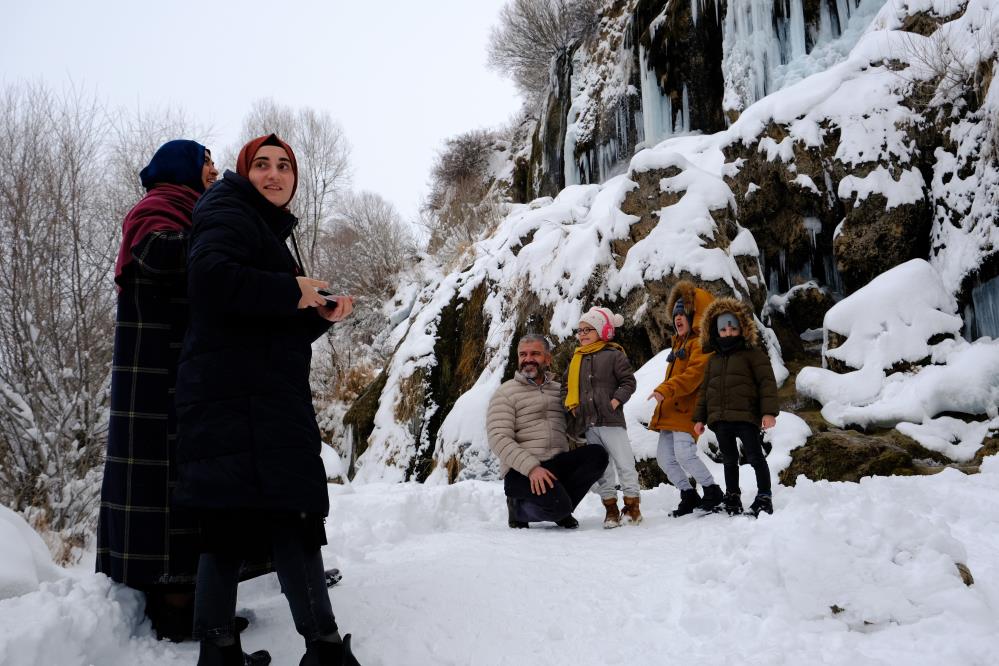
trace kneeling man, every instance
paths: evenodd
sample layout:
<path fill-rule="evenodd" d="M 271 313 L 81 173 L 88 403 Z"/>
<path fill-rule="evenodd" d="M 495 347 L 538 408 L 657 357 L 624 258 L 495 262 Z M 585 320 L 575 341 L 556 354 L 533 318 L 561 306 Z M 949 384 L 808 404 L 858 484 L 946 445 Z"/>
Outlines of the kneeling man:
<path fill-rule="evenodd" d="M 527 528 L 529 522 L 550 521 L 570 530 L 579 526 L 571 513 L 608 466 L 608 456 L 604 447 L 591 445 L 569 450 L 559 384 L 548 371 L 551 361 L 549 342 L 542 335 L 530 334 L 520 339 L 518 345 L 518 370 L 514 378 L 502 384 L 491 399 L 487 414 L 487 435 L 490 448 L 500 460 L 509 513 L 510 528 Z"/>

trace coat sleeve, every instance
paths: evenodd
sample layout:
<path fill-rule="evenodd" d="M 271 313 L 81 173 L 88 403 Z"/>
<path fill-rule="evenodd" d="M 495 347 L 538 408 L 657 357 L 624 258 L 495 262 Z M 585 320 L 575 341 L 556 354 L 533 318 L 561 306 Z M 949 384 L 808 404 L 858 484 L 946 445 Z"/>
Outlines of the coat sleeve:
<path fill-rule="evenodd" d="M 698 397 L 692 418 L 693 422 L 707 423 L 707 393 L 708 381 L 702 381 L 698 393 Z M 709 357 L 705 371 L 705 375 L 710 373 L 710 359 Z"/>
<path fill-rule="evenodd" d="M 300 319 L 309 341 L 313 342 L 326 333 L 333 325 L 333 323 L 325 319 L 319 314 L 317 309 L 312 307 L 298 310 L 297 315 Z"/>
<path fill-rule="evenodd" d="M 224 312 L 245 316 L 295 316 L 298 312 L 298 304 L 301 294 L 295 277 L 289 273 L 264 271 L 251 266 L 263 240 L 237 213 L 229 214 L 214 213 L 206 216 L 195 225 L 192 236 L 188 262 L 188 290 L 193 306 L 199 303 Z"/>
<path fill-rule="evenodd" d="M 699 340 L 693 339 L 689 346 L 689 359 L 681 372 L 673 374 L 654 390 L 668 400 L 673 400 L 697 393 L 703 383 L 704 373 L 711 355 L 702 351 Z"/>
<path fill-rule="evenodd" d="M 622 405 L 627 402 L 634 393 L 637 385 L 635 378 L 633 369 L 626 354 L 619 351 L 616 355 L 614 369 L 618 384 L 616 389 L 612 397 L 618 400 Z"/>
<path fill-rule="evenodd" d="M 760 414 L 776 416 L 779 412 L 779 403 L 778 390 L 772 366 L 768 356 L 764 351 L 756 349 L 750 359 L 751 365 L 756 383 L 759 399 L 759 406 Z"/>
<path fill-rule="evenodd" d="M 140 272 L 150 277 L 171 279 L 180 279 L 186 274 L 187 256 L 189 234 L 184 231 L 153 231 L 142 238 L 131 250 L 132 262 Z"/>
<path fill-rule="evenodd" d="M 514 406 L 509 396 L 501 388 L 492 397 L 487 411 L 486 428 L 489 447 L 505 466 L 514 469 L 526 477 L 540 462 L 535 456 L 521 447 L 515 439 L 515 427 L 516 419 Z"/>

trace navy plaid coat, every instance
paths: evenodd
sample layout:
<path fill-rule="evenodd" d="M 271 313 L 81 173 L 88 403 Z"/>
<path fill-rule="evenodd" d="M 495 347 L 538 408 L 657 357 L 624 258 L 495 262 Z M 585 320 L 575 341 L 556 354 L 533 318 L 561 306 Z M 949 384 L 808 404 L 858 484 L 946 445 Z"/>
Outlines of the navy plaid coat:
<path fill-rule="evenodd" d="M 198 532 L 192 516 L 171 508 L 170 499 L 175 482 L 176 423 L 174 401 L 177 361 L 189 318 L 186 291 L 186 257 L 191 215 L 199 193 L 179 185 L 153 187 L 128 215 L 145 217 L 147 225 L 160 229 L 144 234 L 133 247 L 117 280 L 119 288 L 111 387 L 111 412 L 97 536 L 97 570 L 120 582 L 141 590 L 160 583 L 194 583 L 198 557 Z"/>

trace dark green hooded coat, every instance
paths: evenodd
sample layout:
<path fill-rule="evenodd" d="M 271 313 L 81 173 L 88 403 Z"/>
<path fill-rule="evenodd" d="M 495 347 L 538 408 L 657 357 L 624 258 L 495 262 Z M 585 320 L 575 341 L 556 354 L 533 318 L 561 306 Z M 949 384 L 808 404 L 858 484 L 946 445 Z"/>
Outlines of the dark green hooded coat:
<path fill-rule="evenodd" d="M 705 312 L 701 328 L 701 347 L 704 352 L 715 352 L 708 363 L 693 420 L 711 425 L 720 421 L 739 421 L 760 424 L 763 415 L 778 415 L 779 405 L 776 381 L 767 353 L 762 349 L 758 331 L 748 305 L 733 298 L 720 298 L 712 303 Z M 727 353 L 718 347 L 717 318 L 724 313 L 732 313 L 738 319 L 745 343 Z"/>

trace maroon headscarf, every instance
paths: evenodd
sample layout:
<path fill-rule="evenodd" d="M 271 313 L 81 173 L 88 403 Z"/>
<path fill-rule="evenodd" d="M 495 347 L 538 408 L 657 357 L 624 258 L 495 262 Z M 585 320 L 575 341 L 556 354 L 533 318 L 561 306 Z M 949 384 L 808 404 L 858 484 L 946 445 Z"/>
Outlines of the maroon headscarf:
<path fill-rule="evenodd" d="M 201 194 L 188 187 L 183 185 L 165 183 L 156 185 L 129 211 L 123 222 L 123 237 L 115 267 L 115 283 L 121 292 L 120 280 L 124 269 L 132 260 L 132 249 L 149 234 L 158 231 L 183 231 L 191 229 L 193 208 Z"/>
<path fill-rule="evenodd" d="M 284 149 L 289 157 L 295 178 L 288 202 L 292 200 L 297 189 L 298 175 L 298 169 L 296 157 L 292 148 L 275 134 L 271 133 L 251 140 L 244 145 L 240 151 L 236 162 L 238 174 L 248 178 L 253 159 L 262 146 L 276 146 Z"/>

